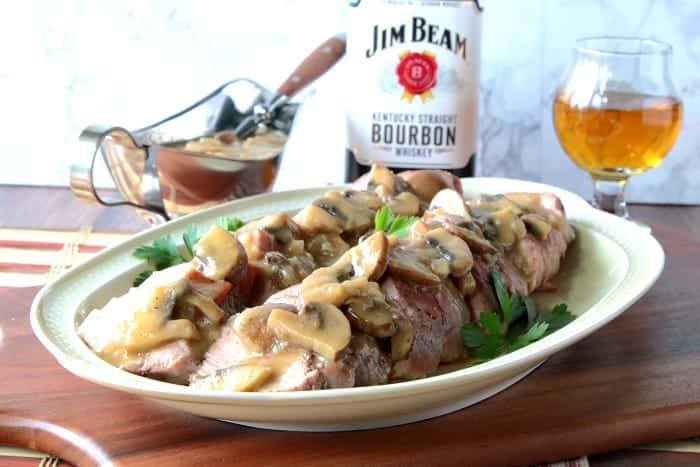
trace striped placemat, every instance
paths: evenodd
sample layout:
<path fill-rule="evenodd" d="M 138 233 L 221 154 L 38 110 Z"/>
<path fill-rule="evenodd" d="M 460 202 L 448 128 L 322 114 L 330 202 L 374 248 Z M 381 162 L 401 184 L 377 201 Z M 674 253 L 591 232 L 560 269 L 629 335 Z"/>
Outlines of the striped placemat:
<path fill-rule="evenodd" d="M 118 243 L 130 235 L 126 233 L 95 232 L 87 226 L 77 230 L 49 230 L 6 228 L 0 228 L 0 287 L 15 287 L 42 286 L 69 268 L 84 261 L 98 251 Z"/>

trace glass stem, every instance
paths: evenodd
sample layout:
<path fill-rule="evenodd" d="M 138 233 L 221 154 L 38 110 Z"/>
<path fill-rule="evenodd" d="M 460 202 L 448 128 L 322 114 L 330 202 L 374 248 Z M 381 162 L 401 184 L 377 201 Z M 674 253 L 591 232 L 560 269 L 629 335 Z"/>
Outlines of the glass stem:
<path fill-rule="evenodd" d="M 627 179 L 610 180 L 608 179 L 600 179 L 593 177 L 594 187 L 593 206 L 597 208 L 614 214 L 625 219 L 629 219 L 629 215 L 626 204 L 624 194 Z"/>

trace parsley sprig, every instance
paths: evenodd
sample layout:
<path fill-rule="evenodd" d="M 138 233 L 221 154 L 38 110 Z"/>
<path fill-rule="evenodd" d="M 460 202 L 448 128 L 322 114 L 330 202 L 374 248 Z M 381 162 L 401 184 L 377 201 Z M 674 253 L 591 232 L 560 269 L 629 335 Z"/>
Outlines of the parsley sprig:
<path fill-rule="evenodd" d="M 168 235 L 155 239 L 151 245 L 144 245 L 136 248 L 133 253 L 134 257 L 144 260 L 148 263 L 149 268 L 143 271 L 137 275 L 133 282 L 133 286 L 136 287 L 145 281 L 153 272 L 167 268 L 190 260 L 194 257 L 194 246 L 200 238 L 196 226 L 190 225 L 182 235 L 184 250 L 179 249 L 172 236 Z M 229 231 L 235 231 L 245 224 L 238 218 L 221 217 L 216 220 L 216 223 Z"/>
<path fill-rule="evenodd" d="M 385 205 L 375 213 L 375 231 L 381 231 L 385 232 L 389 235 L 393 235 L 399 237 L 404 237 L 408 235 L 408 231 L 412 224 L 419 220 L 418 217 L 399 215 L 395 217 L 388 205 Z"/>
<path fill-rule="evenodd" d="M 172 236 L 167 235 L 162 237 L 155 239 L 151 245 L 145 245 L 137 247 L 133 252 L 133 256 L 139 259 L 145 260 L 154 270 L 160 270 L 181 263 L 185 260 L 178 249 Z"/>
<path fill-rule="evenodd" d="M 569 310 L 566 304 L 558 304 L 550 310 L 536 311 L 533 301 L 528 297 L 524 297 L 516 293 L 509 294 L 499 272 L 494 270 L 491 275 L 495 294 L 499 304 L 500 313 L 487 312 L 481 313 L 478 326 L 471 323 L 464 325 L 461 331 L 461 336 L 465 347 L 476 351 L 477 360 L 483 362 L 516 350 L 526 346 L 552 333 L 568 324 L 576 318 Z M 515 325 L 522 317 L 526 317 L 527 321 L 524 327 Z"/>
<path fill-rule="evenodd" d="M 217 224 L 226 230 L 233 232 L 241 228 L 245 223 L 240 219 L 236 217 L 232 218 L 228 217 L 219 217 L 216 221 Z"/>

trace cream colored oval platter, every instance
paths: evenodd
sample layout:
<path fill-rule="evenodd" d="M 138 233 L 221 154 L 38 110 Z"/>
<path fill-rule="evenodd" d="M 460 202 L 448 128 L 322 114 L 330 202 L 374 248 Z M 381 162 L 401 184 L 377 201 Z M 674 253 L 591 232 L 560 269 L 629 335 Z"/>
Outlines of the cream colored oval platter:
<path fill-rule="evenodd" d="M 550 356 L 587 336 L 619 315 L 642 296 L 654 283 L 663 269 L 665 255 L 660 245 L 650 234 L 631 223 L 594 209 L 578 196 L 554 187 L 525 181 L 491 178 L 475 178 L 463 180 L 465 196 L 513 191 L 554 192 L 561 197 L 569 219 L 576 229 L 577 236 L 555 281 L 560 287 L 559 292 L 536 296 L 536 301 L 543 306 L 565 301 L 579 317 L 571 324 L 539 341 L 512 353 L 482 364 L 445 372 L 425 379 L 379 386 L 286 393 L 227 393 L 199 391 L 130 374 L 111 366 L 92 353 L 77 335 L 76 329 L 85 312 L 128 290 L 131 280 L 145 265 L 130 254 L 135 248 L 165 234 L 179 238 L 188 225 L 195 224 L 202 232 L 223 214 L 249 220 L 271 213 L 296 210 L 304 206 L 314 197 L 326 191 L 328 187 L 262 195 L 236 201 L 184 217 L 135 235 L 123 243 L 99 253 L 84 263 L 70 270 L 40 291 L 32 304 L 31 322 L 34 333 L 41 342 L 67 370 L 80 377 L 115 390 L 138 395 L 181 411 L 257 427 L 287 430 L 328 431 L 376 428 L 418 421 L 465 408 L 507 388 L 528 374 Z"/>

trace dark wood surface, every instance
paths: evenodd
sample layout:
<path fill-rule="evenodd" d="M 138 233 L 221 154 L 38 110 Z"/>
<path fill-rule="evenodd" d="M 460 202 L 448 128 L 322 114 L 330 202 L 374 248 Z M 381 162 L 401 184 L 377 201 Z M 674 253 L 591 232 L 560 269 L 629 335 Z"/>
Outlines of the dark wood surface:
<path fill-rule="evenodd" d="M 480 404 L 443 417 L 394 428 L 350 433 L 292 433 L 257 430 L 191 416 L 79 380 L 61 368 L 30 333 L 27 308 L 38 289 L 0 289 L 0 327 L 4 335 L 0 348 L 0 366 L 3 370 L 3 381 L 0 385 L 0 443 L 24 446 L 57 455 L 77 465 L 92 465 L 106 460 L 122 465 L 523 465 L 607 452 L 648 443 L 700 435 L 700 273 L 700 207 L 635 207 L 633 215 L 650 224 L 668 255 L 664 273 L 649 293 L 623 315 L 588 338 L 557 354 L 522 382 Z M 87 209 L 81 204 L 71 204 L 62 190 L 35 191 L 22 191 L 25 215 L 5 209 L 20 189 L 0 189 L 0 226 L 74 228 L 87 224 L 122 230 L 136 230 L 147 226 L 130 211 Z M 592 457 L 592 465 L 700 465 L 700 457 L 688 454 L 619 451 Z M 52 211 L 45 216 L 26 216 L 44 209 Z"/>
<path fill-rule="evenodd" d="M 38 228 L 57 229 L 78 229 L 84 226 L 90 226 L 97 231 L 116 231 L 135 232 L 150 227 L 137 213 L 135 209 L 127 206 L 107 208 L 101 206 L 84 203 L 75 198 L 71 191 L 65 188 L 56 187 L 0 186 L 0 227 Z"/>

